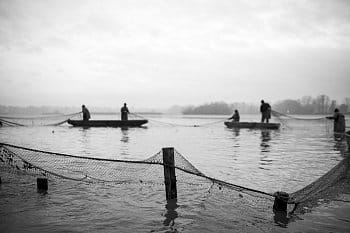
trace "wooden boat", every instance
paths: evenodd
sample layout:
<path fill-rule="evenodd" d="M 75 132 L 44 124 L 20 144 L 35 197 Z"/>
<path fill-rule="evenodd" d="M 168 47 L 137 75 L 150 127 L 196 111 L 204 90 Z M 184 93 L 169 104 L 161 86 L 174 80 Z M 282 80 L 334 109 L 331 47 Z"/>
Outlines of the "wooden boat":
<path fill-rule="evenodd" d="M 144 124 L 148 123 L 148 120 L 129 120 L 125 121 L 119 120 L 91 120 L 87 121 L 79 120 L 72 120 L 68 119 L 67 122 L 69 124 L 79 127 L 140 127 Z"/>
<path fill-rule="evenodd" d="M 224 122 L 225 125 L 229 128 L 241 128 L 258 129 L 279 129 L 280 125 L 280 123 L 270 123 L 252 122 Z"/>

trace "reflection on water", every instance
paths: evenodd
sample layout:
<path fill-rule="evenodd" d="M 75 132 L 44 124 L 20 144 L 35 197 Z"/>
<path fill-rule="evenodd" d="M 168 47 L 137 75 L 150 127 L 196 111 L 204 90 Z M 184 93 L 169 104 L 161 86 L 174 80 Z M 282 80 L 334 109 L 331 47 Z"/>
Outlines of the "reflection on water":
<path fill-rule="evenodd" d="M 120 146 L 120 151 L 122 158 L 128 158 L 130 156 L 129 147 L 128 142 L 129 144 L 129 132 L 128 128 L 122 128 L 120 129 L 121 135 L 121 139 L 119 140 L 123 143 Z"/>
<path fill-rule="evenodd" d="M 289 213 L 286 211 L 279 211 L 273 210 L 274 214 L 274 221 L 278 227 L 287 228 L 289 224 L 296 221 L 297 220 L 301 220 L 301 218 L 291 212 Z"/>
<path fill-rule="evenodd" d="M 289 222 L 289 220 L 288 215 L 286 211 L 274 211 L 274 221 L 277 225 L 281 227 L 286 228 Z"/>
<path fill-rule="evenodd" d="M 129 137 L 128 128 L 121 128 L 121 130 L 122 136 L 121 141 L 125 143 L 128 143 L 129 139 Z"/>
<path fill-rule="evenodd" d="M 261 148 L 261 152 L 267 152 L 271 151 L 269 149 L 270 145 L 269 142 L 271 139 L 271 131 L 269 130 L 261 130 L 261 142 L 260 146 Z"/>
<path fill-rule="evenodd" d="M 165 215 L 164 213 L 165 220 L 163 221 L 163 225 L 166 226 L 168 226 L 172 228 L 175 224 L 175 220 L 178 216 L 178 214 L 176 210 L 179 206 L 177 203 L 177 199 L 171 199 L 173 200 L 168 200 L 166 206 L 165 205 L 166 211 Z M 173 228 L 172 230 L 174 230 Z"/>
<path fill-rule="evenodd" d="M 83 154 L 89 155 L 91 154 L 90 149 L 91 141 L 91 137 L 90 128 L 88 128 L 82 127 L 84 128 L 79 128 L 80 138 L 79 136 L 79 141 L 82 146 L 81 150 L 79 151 Z"/>
<path fill-rule="evenodd" d="M 271 135 L 271 131 L 269 130 L 261 130 L 261 135 L 260 137 L 261 141 L 260 145 L 261 153 L 262 156 L 261 156 L 259 164 L 260 164 L 259 168 L 261 169 L 270 170 L 270 165 L 272 164 L 273 160 L 269 158 L 270 154 L 270 147 Z"/>
<path fill-rule="evenodd" d="M 334 137 L 334 151 L 338 151 L 342 156 L 347 152 L 347 148 L 349 151 L 349 149 L 346 142 L 346 138 L 343 134 L 342 137 L 336 136 L 338 137 Z"/>
<path fill-rule="evenodd" d="M 233 131 L 236 137 L 238 137 L 240 134 L 240 128 L 233 128 Z"/>

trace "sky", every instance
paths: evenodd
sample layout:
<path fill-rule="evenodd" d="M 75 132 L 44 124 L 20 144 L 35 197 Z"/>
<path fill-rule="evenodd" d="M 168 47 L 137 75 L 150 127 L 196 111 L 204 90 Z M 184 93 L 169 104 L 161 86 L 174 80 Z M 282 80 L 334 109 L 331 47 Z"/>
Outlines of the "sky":
<path fill-rule="evenodd" d="M 80 106 L 119 107 L 126 101 L 129 106 L 148 108 L 162 108 L 174 105 L 197 105 L 216 101 L 258 103 L 263 99 L 272 103 L 286 99 L 297 99 L 307 95 L 314 97 L 325 94 L 341 103 L 345 97 L 350 97 L 350 1 L 344 0 L 278 0 L 272 1 L 234 0 L 113 0 L 109 1 L 67 0 L 0 0 L 0 105 L 31 106 Z"/>

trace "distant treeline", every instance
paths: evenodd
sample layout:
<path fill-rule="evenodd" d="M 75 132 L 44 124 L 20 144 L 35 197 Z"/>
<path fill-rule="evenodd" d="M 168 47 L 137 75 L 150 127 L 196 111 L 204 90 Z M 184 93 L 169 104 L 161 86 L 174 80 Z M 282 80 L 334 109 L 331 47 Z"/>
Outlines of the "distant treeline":
<path fill-rule="evenodd" d="M 236 103 L 228 104 L 224 102 L 213 102 L 215 103 L 210 103 L 197 106 L 191 106 L 185 107 L 182 111 L 183 114 L 192 114 L 194 115 L 199 114 L 228 115 L 232 114 L 234 109 L 238 109 L 240 113 L 258 113 L 259 111 L 258 106 L 253 104 L 241 103 Z"/>
<path fill-rule="evenodd" d="M 273 109 L 279 112 L 290 114 L 328 114 L 333 113 L 335 108 L 338 108 L 340 112 L 347 114 L 350 113 L 350 97 L 346 97 L 342 103 L 337 103 L 337 100 L 332 100 L 326 95 L 320 95 L 315 98 L 309 96 L 305 96 L 297 100 L 293 100 L 289 99 L 277 102 L 273 105 Z"/>
<path fill-rule="evenodd" d="M 315 98 L 309 96 L 305 96 L 300 99 L 294 100 L 288 99 L 276 102 L 277 103 L 272 104 L 272 109 L 279 112 L 287 114 L 329 114 L 333 113 L 335 108 L 337 108 L 343 113 L 350 113 L 350 97 L 345 98 L 343 103 L 339 104 L 335 100 L 331 100 L 327 95 L 320 95 Z M 232 114 L 234 109 L 238 109 L 240 113 L 244 113 L 248 114 L 255 113 L 259 113 L 260 103 L 255 104 L 239 103 L 233 103 L 229 104 L 224 102 L 215 102 L 196 106 L 189 106 L 184 108 L 182 112 L 184 114 L 214 114 L 227 115 Z"/>

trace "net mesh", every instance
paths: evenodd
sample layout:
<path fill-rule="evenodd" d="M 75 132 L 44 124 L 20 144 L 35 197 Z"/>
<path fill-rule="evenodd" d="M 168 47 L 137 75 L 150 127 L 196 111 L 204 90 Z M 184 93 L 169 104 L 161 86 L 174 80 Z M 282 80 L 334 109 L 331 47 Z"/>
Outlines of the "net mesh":
<path fill-rule="evenodd" d="M 349 193 L 350 189 L 350 156 L 348 152 L 344 159 L 324 175 L 315 181 L 303 188 L 291 194 L 291 201 L 297 204 L 297 209 L 301 212 L 303 212 L 309 208 L 319 204 L 320 201 L 333 198 L 342 193 Z"/>
<path fill-rule="evenodd" d="M 164 184 L 164 164 L 162 151 L 158 152 L 146 159 L 141 161 L 123 160 L 116 160 L 84 157 L 44 151 L 0 143 L 0 167 L 1 171 L 9 171 L 37 176 L 38 175 L 50 176 L 82 182 L 95 183 L 128 184 Z M 177 184 L 179 192 L 179 196 L 184 195 L 188 195 L 196 191 L 203 194 L 203 198 L 210 199 L 214 204 L 216 201 L 219 207 L 222 200 L 226 200 L 230 203 L 241 203 L 237 206 L 248 208 L 254 208 L 256 213 L 266 214 L 266 208 L 271 208 L 274 198 L 274 194 L 266 193 L 262 191 L 237 185 L 207 176 L 201 172 L 194 166 L 179 152 L 174 149 L 174 156 Z M 345 191 L 350 191 L 349 172 L 350 159 L 347 153 L 345 158 L 337 165 L 327 173 L 314 182 L 298 191 L 290 194 L 289 204 L 294 205 L 290 208 L 296 207 L 292 211 L 304 212 L 305 207 L 311 207 L 318 204 L 319 199 L 334 196 Z M 237 207 L 235 211 L 241 211 Z M 185 187 L 191 186 L 190 190 Z M 246 196 L 250 196 L 247 200 Z"/>
<path fill-rule="evenodd" d="M 81 112 L 69 114 L 52 115 L 34 116 L 30 117 L 26 117 L 6 116 L 0 116 L 0 119 L 1 125 L 6 126 L 54 126 L 58 126 L 65 123 L 70 119 L 76 119 L 81 118 Z"/>

